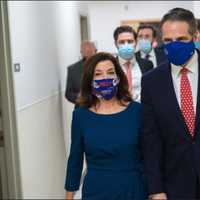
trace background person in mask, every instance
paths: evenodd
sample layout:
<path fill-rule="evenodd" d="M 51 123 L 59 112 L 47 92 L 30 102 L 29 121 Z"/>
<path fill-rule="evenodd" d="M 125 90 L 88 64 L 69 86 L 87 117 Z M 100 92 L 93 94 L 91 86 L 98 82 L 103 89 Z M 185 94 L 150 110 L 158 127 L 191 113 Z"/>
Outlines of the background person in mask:
<path fill-rule="evenodd" d="M 197 31 L 195 39 L 195 47 L 200 50 L 200 19 L 198 19 L 196 20 L 197 26 Z"/>
<path fill-rule="evenodd" d="M 142 169 L 138 147 L 138 129 L 140 125 L 140 119 L 141 105 L 133 101 L 128 89 L 128 83 L 125 75 L 116 58 L 110 54 L 101 52 L 95 55 L 88 60 L 85 64 L 87 68 L 84 73 L 82 83 L 81 94 L 78 100 L 79 108 L 73 111 L 72 132 L 72 140 L 70 154 L 68 161 L 67 172 L 65 187 L 67 191 L 66 198 L 72 200 L 74 192 L 79 188 L 83 162 L 83 155 L 85 152 L 87 163 L 87 173 L 84 179 L 82 191 L 82 200 L 145 200 L 146 198 L 142 176 Z"/>
<path fill-rule="evenodd" d="M 90 41 L 84 41 L 81 45 L 81 51 L 82 59 L 75 63 L 71 65 L 67 68 L 67 80 L 65 94 L 65 98 L 72 103 L 75 103 L 76 100 L 80 91 L 81 86 L 81 82 L 83 71 L 84 70 L 83 67 L 85 61 L 96 53 L 97 50 L 94 43 Z"/>
<path fill-rule="evenodd" d="M 139 50 L 136 54 L 136 57 L 143 58 L 152 61 L 154 68 L 159 65 L 166 61 L 166 56 L 164 52 L 163 48 L 159 47 L 155 48 L 153 48 L 153 44 L 156 40 L 156 34 L 157 36 L 156 29 L 151 25 L 145 24 L 138 26 L 137 35 L 137 42 Z"/>
<path fill-rule="evenodd" d="M 196 25 L 194 16 L 192 12 L 188 10 L 180 8 L 174 8 L 164 15 L 161 21 L 162 38 L 169 62 L 162 65 L 144 76 L 142 80 L 142 90 L 141 97 L 143 106 L 141 130 L 141 143 L 144 159 L 145 173 L 148 184 L 148 191 L 151 199 L 200 199 L 200 92 L 199 94 L 200 82 L 199 76 L 200 68 L 200 53 L 195 49 L 194 40 L 196 32 Z"/>
<path fill-rule="evenodd" d="M 129 85 L 129 90 L 134 100 L 140 102 L 141 82 L 141 78 L 144 73 L 153 68 L 153 66 L 152 62 L 141 58 L 135 57 L 136 37 L 136 33 L 131 26 L 120 26 L 115 29 L 113 36 L 114 36 L 115 46 L 117 47 L 118 51 L 118 59 L 123 70 L 127 76 L 128 81 Z"/>

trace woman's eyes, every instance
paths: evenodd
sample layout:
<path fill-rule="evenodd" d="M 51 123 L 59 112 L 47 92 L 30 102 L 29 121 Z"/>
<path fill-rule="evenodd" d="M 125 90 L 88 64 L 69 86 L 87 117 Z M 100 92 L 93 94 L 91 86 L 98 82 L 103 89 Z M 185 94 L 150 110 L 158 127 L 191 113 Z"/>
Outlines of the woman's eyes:
<path fill-rule="evenodd" d="M 93 74 L 96 76 L 100 76 L 102 74 L 98 73 Z"/>
<path fill-rule="evenodd" d="M 108 75 L 115 75 L 115 72 L 107 72 Z M 93 74 L 96 76 L 100 76 L 104 74 L 98 73 Z"/>

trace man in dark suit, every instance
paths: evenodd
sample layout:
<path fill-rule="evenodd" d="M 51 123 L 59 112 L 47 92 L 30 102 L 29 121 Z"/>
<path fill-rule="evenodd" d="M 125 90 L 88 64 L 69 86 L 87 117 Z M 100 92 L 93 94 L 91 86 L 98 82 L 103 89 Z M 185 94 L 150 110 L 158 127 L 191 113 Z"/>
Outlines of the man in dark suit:
<path fill-rule="evenodd" d="M 81 82 L 83 71 L 84 70 L 83 67 L 85 61 L 90 57 L 95 54 L 97 50 L 94 43 L 89 41 L 84 41 L 81 45 L 81 51 L 82 59 L 75 63 L 71 65 L 67 68 L 67 81 L 65 95 L 66 99 L 75 104 L 75 102 L 77 98 L 80 91 L 81 86 Z"/>
<path fill-rule="evenodd" d="M 157 34 L 156 30 L 152 25 L 144 24 L 142 25 L 140 25 L 137 30 L 137 43 L 139 51 L 136 53 L 136 57 L 142 58 L 145 59 L 152 61 L 154 68 L 165 62 L 167 58 L 166 57 L 165 53 L 162 47 L 158 47 L 154 48 L 153 45 L 153 44 L 156 40 Z"/>
<path fill-rule="evenodd" d="M 131 26 L 120 26 L 115 29 L 113 36 L 114 36 L 115 45 L 118 51 L 118 59 L 121 66 L 127 76 L 128 81 L 129 85 L 129 91 L 130 91 L 132 95 L 134 100 L 140 102 L 141 82 L 141 78 L 144 73 L 151 69 L 153 69 L 153 65 L 152 62 L 146 60 L 141 58 L 137 58 L 135 57 L 136 37 L 136 33 Z"/>
<path fill-rule="evenodd" d="M 144 158 L 144 166 L 148 189 L 150 199 L 159 199 L 196 200 L 200 198 L 200 92 L 199 94 L 200 82 L 199 76 L 200 68 L 200 53 L 195 49 L 194 42 L 196 30 L 195 18 L 192 12 L 188 10 L 180 8 L 174 8 L 164 15 L 161 21 L 161 25 L 162 37 L 168 61 L 145 75 L 142 80 L 142 88 L 141 99 L 143 106 L 141 130 L 141 147 Z"/>

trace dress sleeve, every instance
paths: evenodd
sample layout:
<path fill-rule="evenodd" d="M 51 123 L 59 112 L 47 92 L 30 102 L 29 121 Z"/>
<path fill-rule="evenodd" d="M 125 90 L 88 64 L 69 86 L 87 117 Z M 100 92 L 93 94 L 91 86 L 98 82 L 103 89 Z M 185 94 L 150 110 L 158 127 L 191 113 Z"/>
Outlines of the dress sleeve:
<path fill-rule="evenodd" d="M 73 113 L 72 121 L 71 134 L 71 145 L 70 152 L 68 160 L 66 173 L 65 188 L 68 191 L 76 191 L 79 189 L 80 183 L 80 179 L 82 174 L 83 164 L 83 140 L 81 132 L 80 119 L 79 121 L 80 115 L 79 117 L 80 113 L 75 110 Z"/>

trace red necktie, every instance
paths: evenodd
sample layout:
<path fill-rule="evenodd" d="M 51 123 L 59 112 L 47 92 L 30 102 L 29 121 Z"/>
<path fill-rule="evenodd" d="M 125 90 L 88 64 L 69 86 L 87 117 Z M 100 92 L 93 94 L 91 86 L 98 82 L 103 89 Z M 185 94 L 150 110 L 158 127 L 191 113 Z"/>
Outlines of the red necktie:
<path fill-rule="evenodd" d="M 192 93 L 190 83 L 187 75 L 188 71 L 188 69 L 186 68 L 182 68 L 180 72 L 181 72 L 181 81 L 180 85 L 181 109 L 183 115 L 190 134 L 193 138 L 194 135 L 195 121 L 195 115 L 194 111 L 193 102 Z"/>
<path fill-rule="evenodd" d="M 132 68 L 130 60 L 129 62 L 128 60 L 125 64 L 126 69 L 126 73 L 128 81 L 129 87 L 129 92 L 133 91 L 132 90 L 132 72 L 131 68 Z"/>

